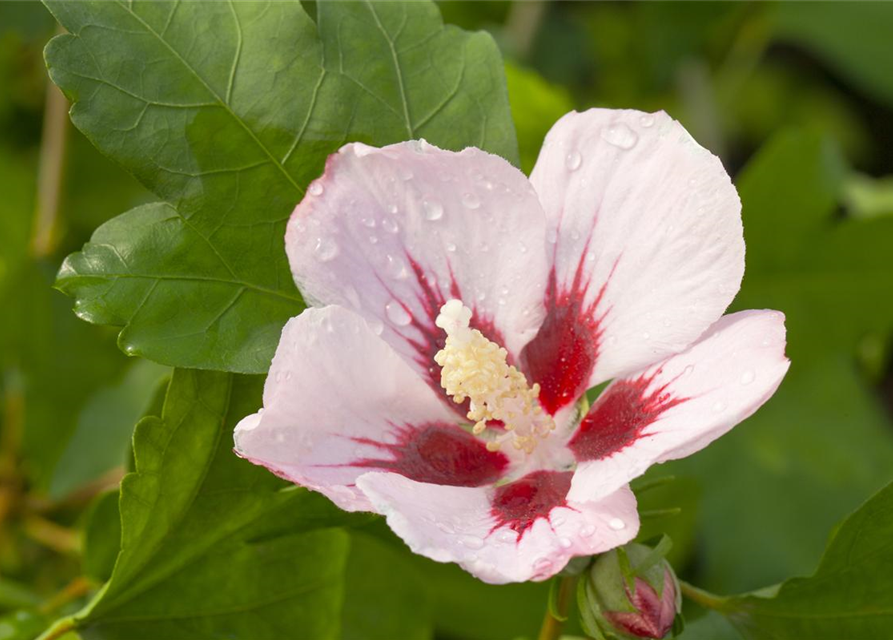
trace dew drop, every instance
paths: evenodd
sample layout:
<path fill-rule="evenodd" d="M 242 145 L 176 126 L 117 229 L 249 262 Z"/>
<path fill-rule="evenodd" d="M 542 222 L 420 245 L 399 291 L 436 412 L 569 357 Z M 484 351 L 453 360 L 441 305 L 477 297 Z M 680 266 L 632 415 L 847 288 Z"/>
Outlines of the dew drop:
<path fill-rule="evenodd" d="M 370 216 L 371 217 L 364 217 L 360 219 L 361 224 L 368 228 L 375 228 L 377 224 L 375 218 Z"/>
<path fill-rule="evenodd" d="M 399 301 L 392 300 L 387 303 L 385 307 L 385 312 L 389 320 L 395 325 L 399 327 L 407 326 L 411 322 L 412 318 L 410 315 Z"/>
<path fill-rule="evenodd" d="M 726 407 L 726 403 L 722 401 L 717 401 L 713 406 L 713 411 L 717 413 L 722 412 Z"/>
<path fill-rule="evenodd" d="M 642 127 L 647 128 L 653 126 L 654 122 L 654 116 L 651 114 L 646 114 L 640 117 L 640 123 Z"/>
<path fill-rule="evenodd" d="M 596 528 L 593 524 L 586 524 L 581 527 L 579 531 L 579 535 L 584 538 L 588 538 L 595 534 Z"/>
<path fill-rule="evenodd" d="M 475 209 L 480 208 L 481 202 L 477 195 L 472 192 L 466 192 L 461 196 L 461 200 L 464 206 L 470 209 Z"/>
<path fill-rule="evenodd" d="M 459 537 L 459 544 L 467 548 L 475 550 L 480 549 L 484 546 L 484 542 L 482 538 L 476 536 L 470 535 L 463 535 Z"/>
<path fill-rule="evenodd" d="M 642 335 L 643 340 L 647 340 L 650 339 L 650 333 L 648 332 L 644 332 Z"/>
<path fill-rule="evenodd" d="M 572 171 L 576 171 L 581 165 L 582 161 L 582 156 L 576 149 L 568 153 L 565 159 L 565 164 L 568 170 Z"/>
<path fill-rule="evenodd" d="M 686 375 L 690 375 L 694 370 L 694 366 L 692 365 L 687 365 L 684 369 L 683 373 Z"/>
<path fill-rule="evenodd" d="M 403 280 L 407 278 L 409 274 L 406 264 L 399 258 L 391 255 L 387 255 L 386 260 L 387 260 L 386 271 L 390 277 L 396 280 Z"/>
<path fill-rule="evenodd" d="M 314 248 L 314 253 L 318 260 L 322 262 L 328 262 L 335 258 L 338 254 L 339 250 L 338 246 L 333 239 L 329 238 L 319 237 Z"/>
<path fill-rule="evenodd" d="M 557 228 L 552 228 L 548 230 L 547 238 L 548 242 L 552 244 L 556 244 L 558 239 L 558 233 Z"/>
<path fill-rule="evenodd" d="M 441 219 L 443 216 L 444 211 L 442 205 L 435 201 L 423 200 L 423 206 L 425 218 L 430 221 L 435 221 Z"/>
<path fill-rule="evenodd" d="M 443 522 L 438 522 L 436 525 L 438 529 L 442 532 L 446 534 L 454 534 L 455 530 L 450 524 Z"/>
<path fill-rule="evenodd" d="M 498 539 L 502 542 L 515 542 L 518 536 L 513 530 L 509 529 L 505 529 L 499 534 Z"/>
<path fill-rule="evenodd" d="M 519 251 L 522 253 L 527 253 L 528 249 L 527 245 L 522 242 L 519 242 L 518 247 Z"/>
<path fill-rule="evenodd" d="M 534 561 L 533 566 L 534 571 L 538 572 L 544 572 L 548 570 L 552 567 L 552 561 L 546 557 L 542 557 Z"/>
<path fill-rule="evenodd" d="M 559 544 L 561 547 L 566 549 L 571 547 L 572 546 L 572 542 L 569 538 L 563 537 L 562 537 L 558 539 Z"/>
<path fill-rule="evenodd" d="M 372 321 L 369 325 L 375 335 L 379 336 L 383 334 L 384 328 L 384 324 L 379 321 Z"/>
<path fill-rule="evenodd" d="M 370 244 L 377 244 L 379 240 L 377 236 L 373 234 L 369 236 L 368 241 L 369 239 Z"/>
<path fill-rule="evenodd" d="M 626 527 L 626 523 L 619 518 L 613 518 L 608 523 L 610 528 L 614 530 L 621 530 Z"/>
<path fill-rule="evenodd" d="M 601 137 L 607 142 L 612 145 L 625 150 L 629 150 L 637 144 L 638 136 L 630 127 L 622 123 L 618 123 L 601 130 Z"/>
<path fill-rule="evenodd" d="M 448 252 L 454 252 L 457 250 L 457 246 L 453 243 L 452 244 L 451 242 L 446 244 L 446 248 Z"/>
<path fill-rule="evenodd" d="M 392 215 L 398 213 L 399 209 L 396 204 L 393 204 L 389 206 L 388 210 Z"/>
<path fill-rule="evenodd" d="M 740 381 L 742 385 L 748 385 L 752 383 L 755 379 L 755 372 L 752 370 L 746 370 L 742 375 Z"/>
<path fill-rule="evenodd" d="M 414 176 L 412 171 L 406 167 L 401 167 L 399 171 L 400 178 L 405 181 L 411 180 Z"/>
<path fill-rule="evenodd" d="M 589 262 L 594 262 L 596 257 L 594 252 L 587 252 L 586 256 L 586 260 Z"/>
<path fill-rule="evenodd" d="M 397 233 L 399 230 L 399 224 L 394 220 L 390 219 L 386 219 L 382 221 L 382 228 L 386 231 L 390 233 Z"/>
<path fill-rule="evenodd" d="M 315 196 L 320 196 L 324 192 L 324 188 L 322 184 L 318 181 L 311 184 L 308 188 L 308 194 Z"/>

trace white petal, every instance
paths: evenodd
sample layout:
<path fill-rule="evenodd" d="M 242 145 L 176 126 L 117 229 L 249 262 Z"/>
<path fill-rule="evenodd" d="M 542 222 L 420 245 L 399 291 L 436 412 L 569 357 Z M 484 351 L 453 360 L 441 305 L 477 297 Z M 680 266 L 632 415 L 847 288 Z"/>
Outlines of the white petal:
<path fill-rule="evenodd" d="M 483 581 L 496 584 L 546 579 L 561 570 L 572 557 L 593 555 L 618 546 L 632 539 L 639 530 L 635 497 L 626 486 L 599 502 L 561 502 L 550 509 L 546 516 L 536 518 L 520 535 L 510 524 L 501 522 L 494 507 L 494 493 L 500 489 L 447 487 L 416 482 L 395 474 L 371 473 L 359 478 L 357 484 L 368 496 L 378 511 L 385 514 L 389 525 L 415 552 L 439 562 L 455 562 Z"/>
<path fill-rule="evenodd" d="M 301 291 L 312 301 L 349 307 L 361 314 L 376 331 L 439 390 L 439 369 L 431 360 L 442 345 L 444 333 L 433 324 L 441 306 L 450 298 L 459 298 L 475 313 L 471 323 L 516 355 L 536 332 L 543 316 L 542 292 L 546 279 L 545 218 L 534 191 L 523 174 L 504 160 L 471 147 L 457 154 L 415 140 L 378 149 L 351 143 L 329 158 L 324 175 L 310 186 L 306 197 L 295 210 L 287 229 L 286 248 L 294 277 Z"/>
<path fill-rule="evenodd" d="M 723 317 L 691 348 L 639 374 L 615 381 L 600 396 L 568 445 L 580 462 L 568 497 L 576 499 L 595 499 L 609 494 L 645 472 L 652 464 L 687 456 L 704 447 L 753 413 L 774 394 L 790 364 L 784 353 L 785 343 L 784 315 L 775 311 L 746 311 Z"/>
<path fill-rule="evenodd" d="M 543 334 L 528 346 L 529 370 L 539 372 L 545 395 L 564 393 L 564 404 L 573 402 L 585 388 L 645 367 L 687 347 L 722 314 L 738 290 L 744 270 L 744 247 L 738 195 L 719 159 L 698 145 L 681 125 L 662 112 L 654 114 L 631 111 L 594 109 L 564 116 L 550 131 L 531 177 L 547 216 L 554 261 L 554 287 L 549 293 Z M 575 338 L 582 344 L 589 342 L 591 353 L 578 355 L 574 370 L 555 381 L 544 380 L 556 367 L 561 345 Z"/>
<path fill-rule="evenodd" d="M 355 313 L 340 307 L 310 309 L 286 323 L 264 390 L 264 410 L 242 420 L 234 431 L 237 453 L 295 483 L 322 492 L 345 510 L 371 510 L 371 504 L 353 485 L 357 477 L 374 469 L 387 469 L 428 481 L 465 485 L 477 485 L 497 480 L 508 463 L 504 455 L 487 451 L 484 443 L 457 427 L 454 415 L 420 376 Z"/>

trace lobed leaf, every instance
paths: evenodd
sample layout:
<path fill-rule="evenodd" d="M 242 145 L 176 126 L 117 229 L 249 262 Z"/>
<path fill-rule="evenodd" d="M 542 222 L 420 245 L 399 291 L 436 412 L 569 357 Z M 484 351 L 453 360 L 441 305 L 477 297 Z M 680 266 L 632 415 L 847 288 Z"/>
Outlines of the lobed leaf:
<path fill-rule="evenodd" d="M 102 226 L 81 253 L 73 254 L 61 268 L 57 286 L 76 299 L 76 313 L 90 322 L 123 326 L 118 343 L 126 351 L 169 365 L 257 373 L 267 370 L 283 323 L 303 309 L 303 302 L 292 281 L 283 247 L 286 219 L 311 180 L 320 174 L 326 157 L 346 142 L 356 140 L 379 146 L 419 136 L 450 150 L 475 145 L 518 162 L 500 55 L 490 36 L 444 26 L 433 3 L 319 2 L 315 25 L 297 0 L 226 3 L 89 1 L 75 2 L 48 0 L 47 5 L 69 34 L 52 39 L 45 52 L 50 75 L 72 101 L 71 120 L 102 151 L 120 163 L 165 202 L 138 208 Z"/>

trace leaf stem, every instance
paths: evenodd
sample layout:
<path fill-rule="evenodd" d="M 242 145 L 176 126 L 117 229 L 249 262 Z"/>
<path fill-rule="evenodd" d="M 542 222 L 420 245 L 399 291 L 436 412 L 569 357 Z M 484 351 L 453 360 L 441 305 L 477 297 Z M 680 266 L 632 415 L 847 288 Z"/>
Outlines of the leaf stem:
<path fill-rule="evenodd" d="M 557 596 L 554 607 L 555 613 L 563 619 L 558 619 L 553 615 L 552 606 L 547 606 L 546 611 L 540 632 L 538 636 L 538 640 L 557 640 L 561 635 L 564 622 L 567 619 L 570 603 L 573 597 L 578 576 L 565 576 L 560 579 Z"/>
<path fill-rule="evenodd" d="M 31 242 L 31 254 L 39 258 L 49 256 L 55 247 L 57 236 L 57 228 L 64 166 L 65 162 L 68 121 L 68 103 L 61 90 L 48 78 L 39 161 L 38 186 Z M 64 33 L 64 29 L 59 25 L 56 34 Z"/>
<path fill-rule="evenodd" d="M 727 608 L 726 601 L 727 599 L 694 586 L 684 581 L 679 580 L 680 590 L 685 597 L 706 608 L 718 611 L 721 611 Z"/>

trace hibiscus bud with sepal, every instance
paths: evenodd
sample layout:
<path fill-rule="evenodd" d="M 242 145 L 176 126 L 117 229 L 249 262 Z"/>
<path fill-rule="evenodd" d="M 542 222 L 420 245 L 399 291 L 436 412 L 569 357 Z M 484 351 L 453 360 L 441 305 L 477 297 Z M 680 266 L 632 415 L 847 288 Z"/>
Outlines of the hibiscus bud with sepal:
<path fill-rule="evenodd" d="M 599 556 L 588 574 L 588 584 L 584 585 L 586 593 L 580 604 L 585 619 L 597 638 L 603 633 L 603 637 L 629 640 L 645 638 L 660 639 L 671 637 L 677 614 L 681 609 L 681 594 L 675 574 L 659 548 L 653 549 L 640 544 L 632 543 Z"/>

